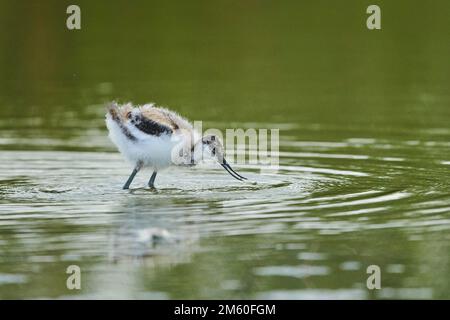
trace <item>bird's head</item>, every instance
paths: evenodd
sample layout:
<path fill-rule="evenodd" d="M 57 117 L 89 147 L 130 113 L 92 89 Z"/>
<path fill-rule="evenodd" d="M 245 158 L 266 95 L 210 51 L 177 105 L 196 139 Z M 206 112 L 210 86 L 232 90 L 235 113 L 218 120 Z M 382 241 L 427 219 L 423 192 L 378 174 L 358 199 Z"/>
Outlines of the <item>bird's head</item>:
<path fill-rule="evenodd" d="M 230 175 L 239 180 L 245 180 L 248 178 L 243 177 L 233 170 L 229 164 L 225 159 L 225 155 L 224 148 L 219 138 L 215 135 L 206 135 L 201 138 L 202 144 L 202 149 L 204 154 L 217 160 L 219 163 Z"/>

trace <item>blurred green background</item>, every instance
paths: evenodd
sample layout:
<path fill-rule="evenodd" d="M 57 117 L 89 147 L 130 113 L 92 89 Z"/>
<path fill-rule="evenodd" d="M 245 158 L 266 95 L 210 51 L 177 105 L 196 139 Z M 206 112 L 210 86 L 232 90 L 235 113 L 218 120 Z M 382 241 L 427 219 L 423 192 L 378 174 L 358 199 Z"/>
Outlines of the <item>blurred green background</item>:
<path fill-rule="evenodd" d="M 218 1 L 77 1 L 82 13 L 82 30 L 71 31 L 66 28 L 66 9 L 71 1 L 0 1 L 0 82 L 1 116 L 37 115 L 47 120 L 69 110 L 82 115 L 87 104 L 115 99 L 137 103 L 152 101 L 172 107 L 192 118 L 249 121 L 291 121 L 351 124 L 356 121 L 368 126 L 387 125 L 394 129 L 399 125 L 411 128 L 428 121 L 443 123 L 448 119 L 450 61 L 449 18 L 450 4 L 446 1 L 376 1 L 382 11 L 382 30 L 369 31 L 366 27 L 366 8 L 372 1 Z"/>

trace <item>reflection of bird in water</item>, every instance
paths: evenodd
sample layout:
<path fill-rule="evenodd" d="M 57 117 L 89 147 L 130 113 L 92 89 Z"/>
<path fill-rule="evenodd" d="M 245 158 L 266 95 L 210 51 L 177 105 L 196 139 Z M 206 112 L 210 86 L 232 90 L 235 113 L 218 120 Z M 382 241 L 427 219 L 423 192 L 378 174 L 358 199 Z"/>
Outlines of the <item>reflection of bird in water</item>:
<path fill-rule="evenodd" d="M 109 137 L 118 148 L 121 153 L 134 165 L 134 169 L 122 189 L 128 189 L 137 172 L 144 167 L 149 167 L 153 169 L 153 173 L 148 183 L 149 187 L 153 188 L 157 172 L 172 165 L 195 165 L 202 159 L 204 155 L 215 158 L 228 173 L 238 180 L 246 179 L 233 170 L 224 157 L 224 148 L 218 138 L 214 135 L 200 136 L 188 121 L 172 111 L 149 104 L 139 107 L 134 107 L 130 104 L 120 106 L 115 103 L 111 103 L 106 114 L 106 122 L 109 132 Z"/>
<path fill-rule="evenodd" d="M 147 264 L 174 264 L 188 260 L 193 250 L 198 239 L 198 234 L 193 230 L 186 230 L 184 231 L 178 230 L 174 233 L 162 227 L 137 228 L 129 225 L 124 225 L 111 236 L 111 244 L 110 259 L 115 262 L 131 260 L 137 262 L 144 262 Z"/>
<path fill-rule="evenodd" d="M 137 231 L 137 241 L 144 244 L 151 243 L 155 245 L 162 243 L 173 243 L 178 241 L 179 240 L 166 229 L 160 228 L 158 228 L 154 227 L 156 228 L 152 228 L 142 229 Z"/>

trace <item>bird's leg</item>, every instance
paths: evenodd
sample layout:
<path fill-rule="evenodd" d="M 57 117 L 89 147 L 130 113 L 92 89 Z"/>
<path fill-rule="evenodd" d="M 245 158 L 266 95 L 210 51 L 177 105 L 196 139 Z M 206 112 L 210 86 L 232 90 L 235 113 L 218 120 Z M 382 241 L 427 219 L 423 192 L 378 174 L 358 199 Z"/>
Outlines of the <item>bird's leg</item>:
<path fill-rule="evenodd" d="M 123 187 L 123 189 L 129 189 L 129 187 L 135 176 L 139 171 L 140 170 L 142 165 L 141 164 L 137 164 L 135 168 L 133 170 L 131 174 Z"/>
<path fill-rule="evenodd" d="M 154 188 L 154 183 L 157 173 L 157 171 L 154 171 L 148 183 L 148 185 L 150 188 Z"/>

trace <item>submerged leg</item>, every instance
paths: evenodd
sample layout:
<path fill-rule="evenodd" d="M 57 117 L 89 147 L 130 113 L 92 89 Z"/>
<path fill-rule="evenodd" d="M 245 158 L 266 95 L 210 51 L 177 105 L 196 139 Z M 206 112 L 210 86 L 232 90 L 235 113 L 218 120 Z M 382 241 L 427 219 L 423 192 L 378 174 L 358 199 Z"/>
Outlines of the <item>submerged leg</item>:
<path fill-rule="evenodd" d="M 140 170 L 140 166 L 139 165 L 135 167 L 132 172 L 128 179 L 123 187 L 123 189 L 129 189 L 129 187 L 135 176 L 138 172 Z"/>
<path fill-rule="evenodd" d="M 150 188 L 154 188 L 154 183 L 157 173 L 157 171 L 154 171 L 148 183 L 148 185 Z"/>

